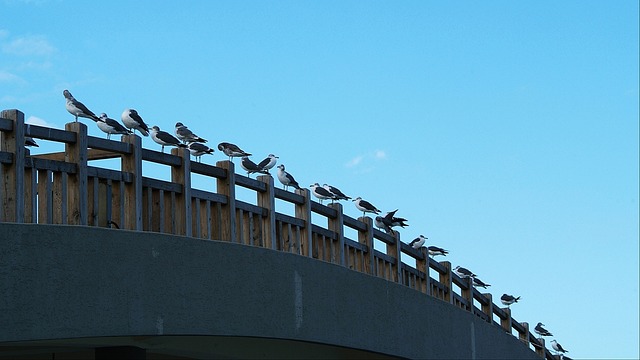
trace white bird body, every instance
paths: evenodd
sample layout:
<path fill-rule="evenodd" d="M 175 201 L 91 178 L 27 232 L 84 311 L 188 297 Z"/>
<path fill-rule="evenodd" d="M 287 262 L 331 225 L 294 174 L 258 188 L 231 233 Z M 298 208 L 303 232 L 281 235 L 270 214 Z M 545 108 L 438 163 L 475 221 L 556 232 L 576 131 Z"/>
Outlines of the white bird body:
<path fill-rule="evenodd" d="M 300 189 L 298 182 L 294 179 L 292 175 L 285 171 L 285 166 L 282 164 L 277 166 L 278 170 L 277 176 L 279 180 L 283 185 L 283 187 L 287 190 L 288 186 L 292 186 L 297 189 Z"/>
<path fill-rule="evenodd" d="M 501 296 L 501 300 L 502 304 L 509 306 L 514 303 L 518 302 L 521 296 L 515 297 L 506 293 Z"/>
<path fill-rule="evenodd" d="M 215 150 L 199 142 L 192 142 L 187 145 L 188 149 L 193 156 L 196 157 L 196 160 L 201 161 L 201 156 L 205 154 L 212 154 Z"/>
<path fill-rule="evenodd" d="M 75 116 L 75 121 L 77 122 L 78 117 L 82 117 L 91 119 L 97 122 L 98 117 L 82 103 L 74 98 L 72 94 L 68 90 L 64 90 L 63 95 L 67 101 L 65 106 L 68 112 Z"/>
<path fill-rule="evenodd" d="M 366 215 L 364 214 L 368 212 L 370 213 L 379 214 L 381 211 L 367 201 L 362 199 L 361 197 L 358 197 L 352 200 L 354 203 L 357 209 L 363 212 L 363 217 Z"/>
<path fill-rule="evenodd" d="M 543 336 L 553 336 L 553 334 L 548 331 L 548 330 L 543 327 L 546 326 L 542 323 L 540 322 L 535 326 L 534 330 L 538 335 Z"/>
<path fill-rule="evenodd" d="M 192 132 L 188 127 L 184 125 L 180 122 L 177 122 L 175 126 L 175 133 L 176 137 L 184 143 L 199 142 L 205 143 L 208 141 L 205 139 L 200 137 Z"/>
<path fill-rule="evenodd" d="M 332 200 L 350 200 L 351 198 L 347 196 L 341 191 L 337 188 L 333 186 L 327 184 L 323 184 L 323 188 L 330 192 L 332 195 Z"/>
<path fill-rule="evenodd" d="M 428 249 L 429 255 L 434 256 L 439 256 L 437 255 L 446 256 L 448 253 L 448 251 L 442 248 L 435 246 L 429 246 Z"/>
<path fill-rule="evenodd" d="M 556 351 L 560 353 L 564 353 L 569 351 L 565 350 L 555 339 L 551 341 L 552 348 Z"/>
<path fill-rule="evenodd" d="M 144 136 L 149 136 L 149 129 L 146 123 L 142 119 L 136 110 L 128 108 L 124 110 L 121 116 L 121 120 L 126 127 L 134 131 L 137 130 Z"/>
<path fill-rule="evenodd" d="M 265 174 L 268 173 L 264 170 L 263 170 L 256 164 L 251 160 L 250 160 L 248 156 L 243 156 L 241 159 L 241 167 L 247 172 L 247 176 L 253 173 L 261 173 Z"/>
<path fill-rule="evenodd" d="M 100 117 L 96 123 L 99 129 L 107 134 L 107 139 L 109 139 L 111 134 L 119 134 L 126 135 L 132 132 L 126 128 L 121 124 L 115 120 L 107 117 L 106 113 L 101 113 Z"/>
<path fill-rule="evenodd" d="M 187 147 L 183 144 L 179 140 L 169 133 L 164 131 L 161 131 L 158 126 L 153 126 L 150 130 L 151 137 L 153 141 L 162 146 L 162 152 L 164 152 L 164 146 Z"/>
<path fill-rule="evenodd" d="M 419 235 L 416 239 L 412 240 L 409 244 L 411 246 L 415 249 L 419 249 L 424 246 L 425 243 L 428 238 L 424 237 L 423 235 Z"/>
<path fill-rule="evenodd" d="M 456 266 L 453 271 L 457 275 L 462 278 L 475 277 L 476 275 L 467 269 L 463 267 L 459 266 Z"/>
<path fill-rule="evenodd" d="M 331 192 L 324 188 L 319 185 L 319 183 L 315 183 L 311 185 L 310 186 L 311 190 L 314 196 L 320 200 L 320 203 L 322 203 L 322 200 L 331 199 L 333 198 L 333 194 Z"/>
<path fill-rule="evenodd" d="M 266 158 L 256 165 L 262 170 L 264 170 L 268 173 L 270 169 L 274 167 L 279 157 L 274 155 L 275 154 L 269 154 Z"/>
<path fill-rule="evenodd" d="M 252 154 L 246 152 L 241 149 L 236 145 L 231 143 L 226 142 L 222 142 L 218 144 L 218 149 L 228 156 L 230 161 L 234 157 L 236 157 L 251 156 Z"/>

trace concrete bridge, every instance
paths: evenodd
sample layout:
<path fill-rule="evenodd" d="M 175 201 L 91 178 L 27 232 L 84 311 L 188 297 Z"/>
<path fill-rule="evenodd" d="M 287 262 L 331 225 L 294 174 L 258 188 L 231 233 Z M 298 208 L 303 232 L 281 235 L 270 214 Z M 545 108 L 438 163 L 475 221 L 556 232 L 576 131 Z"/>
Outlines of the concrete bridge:
<path fill-rule="evenodd" d="M 399 234 L 388 235 L 375 229 L 369 216 L 353 219 L 343 213 L 340 203 L 324 206 L 311 200 L 308 190 L 285 191 L 274 187 L 273 178 L 267 175 L 253 179 L 236 174 L 232 162 L 220 161 L 215 166 L 192 162 L 186 149 L 173 149 L 170 155 L 142 148 L 139 136 L 127 135 L 116 141 L 90 137 L 83 123 L 68 123 L 64 131 L 24 124 L 24 114 L 10 109 L 0 115 L 1 212 L 0 224 L 0 358 L 23 359 L 135 358 L 142 359 L 239 358 L 407 358 L 530 359 L 555 358 L 529 330 L 528 325 L 512 319 L 510 310 L 494 305 L 490 294 L 481 294 L 468 280 L 451 273 L 451 263 L 432 260 L 423 249 L 417 251 L 400 241 Z M 64 144 L 65 152 L 31 156 L 23 145 L 25 136 Z M 171 168 L 170 182 L 143 176 L 142 160 Z M 215 193 L 191 187 L 193 173 L 211 177 L 215 182 Z M 92 160 L 119 157 L 121 169 L 92 166 Z M 256 193 L 256 202 L 243 202 L 235 197 L 236 186 Z M 312 215 L 326 218 L 326 225 L 313 224 Z M 280 211 L 280 202 L 293 207 L 293 212 Z M 123 229 L 108 228 L 115 222 Z"/>

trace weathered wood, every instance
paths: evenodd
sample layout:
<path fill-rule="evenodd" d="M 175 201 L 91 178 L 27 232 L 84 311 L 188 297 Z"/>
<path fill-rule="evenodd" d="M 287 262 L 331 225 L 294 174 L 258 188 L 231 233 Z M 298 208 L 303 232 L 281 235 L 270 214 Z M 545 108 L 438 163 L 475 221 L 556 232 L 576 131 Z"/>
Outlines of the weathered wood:
<path fill-rule="evenodd" d="M 511 334 L 512 330 L 512 324 L 511 313 L 510 308 L 506 308 L 502 309 L 505 316 L 501 319 L 501 325 L 504 330 L 508 333 Z"/>
<path fill-rule="evenodd" d="M 123 229 L 143 231 L 142 214 L 143 207 L 142 203 L 142 144 L 140 136 L 133 135 L 123 135 L 121 141 L 132 145 L 132 153 L 121 155 L 121 165 L 122 171 L 133 173 L 133 182 L 124 184 L 124 195 L 122 201 L 124 212 L 123 224 L 119 224 Z"/>
<path fill-rule="evenodd" d="M 364 245 L 367 249 L 364 253 L 363 260 L 363 264 L 364 272 L 373 276 L 374 272 L 374 249 L 373 244 L 374 240 L 373 227 L 373 220 L 369 217 L 360 217 L 358 220 L 365 224 L 366 228 L 364 231 L 358 231 L 358 242 Z"/>
<path fill-rule="evenodd" d="M 467 285 L 463 287 L 461 287 L 461 297 L 466 301 L 469 303 L 469 311 L 473 312 L 473 282 L 472 278 L 466 278 L 461 280 Z"/>
<path fill-rule="evenodd" d="M 519 332 L 519 339 L 523 342 L 524 342 L 528 347 L 530 343 L 529 340 L 529 324 L 526 322 L 521 322 L 523 323 L 519 323 L 522 325 L 523 331 Z"/>
<path fill-rule="evenodd" d="M 401 259 L 401 253 L 400 244 L 401 244 L 399 232 L 393 230 L 393 234 L 394 242 L 392 243 L 387 243 L 386 248 L 386 254 L 395 259 L 396 259 L 396 263 L 395 270 L 391 275 L 394 282 L 402 282 L 402 277 L 401 266 L 399 266 Z"/>
<path fill-rule="evenodd" d="M 36 170 L 32 168 L 25 169 L 24 188 L 25 188 L 24 197 L 25 214 L 24 221 L 26 223 L 36 223 L 37 221 L 36 215 L 37 209 L 37 179 L 36 181 L 37 174 Z M 26 151 L 29 152 L 28 148 Z"/>
<path fill-rule="evenodd" d="M 312 245 L 313 240 L 312 231 L 311 205 L 310 192 L 308 189 L 295 189 L 296 194 L 302 198 L 302 202 L 294 203 L 295 217 L 305 222 L 300 232 L 300 254 L 304 256 L 311 257 L 313 256 Z M 274 195 L 277 195 L 279 189 L 274 189 Z"/>
<path fill-rule="evenodd" d="M 14 121 L 13 131 L 8 131 L 0 132 L 0 151 L 13 153 L 13 163 L 8 164 L 2 163 L 2 209 L 1 220 L 8 222 L 16 222 L 20 223 L 24 222 L 25 216 L 25 203 L 24 199 L 25 185 L 25 161 L 26 153 L 24 143 L 25 134 L 24 131 L 24 113 L 15 109 L 10 110 L 5 110 L 0 113 L 0 117 Z"/>
<path fill-rule="evenodd" d="M 419 285 L 418 290 L 430 296 L 430 285 L 429 266 L 428 264 L 429 258 L 427 254 L 427 250 L 424 246 L 419 249 L 422 255 L 422 259 L 416 259 L 416 269 L 424 274 L 424 278 L 422 278 Z"/>
<path fill-rule="evenodd" d="M 226 160 L 224 161 L 218 161 L 215 166 L 226 170 L 226 178 L 217 178 L 217 191 L 227 197 L 230 201 L 224 206 L 222 206 L 221 223 L 226 225 L 221 227 L 221 240 L 233 242 L 237 242 L 236 226 L 237 228 L 236 220 L 235 179 L 234 164 L 231 162 Z"/>
<path fill-rule="evenodd" d="M 181 193 L 176 195 L 176 205 L 175 209 L 176 221 L 176 234 L 187 236 L 192 236 L 191 180 L 190 155 L 188 149 L 182 148 L 171 148 L 171 154 L 181 159 L 180 165 L 171 167 L 171 179 L 173 183 L 181 185 Z"/>
<path fill-rule="evenodd" d="M 73 225 L 87 225 L 88 213 L 88 206 L 87 201 L 88 197 L 87 186 L 87 127 L 84 123 L 78 122 L 72 122 L 65 125 L 67 131 L 76 133 L 76 143 L 65 143 L 65 162 L 75 164 L 77 173 L 68 175 L 67 205 L 68 213 L 67 223 Z"/>
<path fill-rule="evenodd" d="M 343 266 L 346 266 L 345 250 L 345 243 L 343 223 L 343 209 L 342 204 L 338 203 L 334 203 L 327 205 L 332 209 L 336 211 L 336 215 L 335 218 L 328 218 L 328 225 L 329 229 L 335 233 L 336 241 L 331 241 L 333 251 L 332 252 L 336 258 L 331 261 L 337 263 Z"/>
<path fill-rule="evenodd" d="M 257 181 L 263 184 L 265 189 L 263 192 L 257 192 L 257 202 L 258 206 L 264 208 L 266 211 L 266 215 L 261 222 L 261 233 L 264 238 L 262 241 L 265 247 L 275 250 L 277 245 L 276 236 L 276 215 L 274 189 L 274 179 L 269 175 L 262 175 L 257 177 Z"/>
<path fill-rule="evenodd" d="M 452 303 L 453 302 L 453 298 L 451 294 L 453 290 L 452 287 L 452 280 L 451 263 L 447 261 L 443 261 L 439 263 L 445 268 L 445 272 L 439 274 L 439 281 L 445 288 L 444 298 L 443 300 L 447 302 Z"/>

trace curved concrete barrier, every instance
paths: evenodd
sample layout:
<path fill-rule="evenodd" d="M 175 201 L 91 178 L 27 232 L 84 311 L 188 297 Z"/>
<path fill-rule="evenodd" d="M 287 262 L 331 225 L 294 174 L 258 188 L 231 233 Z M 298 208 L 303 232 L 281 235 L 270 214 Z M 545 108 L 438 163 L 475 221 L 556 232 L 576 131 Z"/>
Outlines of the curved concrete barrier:
<path fill-rule="evenodd" d="M 348 357 L 359 357 L 363 354 L 409 358 L 479 358 L 539 359 L 534 352 L 499 327 L 482 321 L 470 313 L 401 285 L 302 256 L 242 245 L 161 234 L 77 226 L 49 225 L 0 224 L 0 353 L 9 346 L 28 346 L 91 347 L 125 345 L 150 349 L 171 348 L 165 352 L 178 356 L 205 357 L 214 353 L 241 356 L 251 349 L 253 357 L 276 357 L 279 353 L 265 345 L 279 343 L 291 356 Z M 178 339 L 187 342 L 201 340 L 206 349 L 196 353 L 196 345 L 180 345 Z M 335 349 L 344 349 L 341 356 Z"/>

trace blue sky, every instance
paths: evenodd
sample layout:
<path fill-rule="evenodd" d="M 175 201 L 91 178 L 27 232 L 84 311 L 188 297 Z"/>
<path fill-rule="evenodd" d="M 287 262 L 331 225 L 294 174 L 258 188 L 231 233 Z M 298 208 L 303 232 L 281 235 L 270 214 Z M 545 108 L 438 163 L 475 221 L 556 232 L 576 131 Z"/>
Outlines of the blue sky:
<path fill-rule="evenodd" d="M 215 145 L 222 141 L 234 142 L 260 159 L 273 152 L 302 185 L 330 183 L 352 197 L 361 196 L 385 211 L 399 208 L 398 215 L 408 218 L 410 226 L 400 232 L 406 243 L 421 233 L 450 252 L 447 260 L 470 269 L 488 283 L 495 298 L 506 292 L 523 297 L 513 308 L 513 318 L 535 324 L 542 320 L 573 358 L 639 358 L 638 332 L 639 52 L 638 1 L 257 1 L 105 2 L 0 0 L 0 109 L 20 108 L 32 123 L 61 128 L 74 118 L 65 111 L 62 90 L 67 89 L 96 113 L 104 112 L 117 119 L 124 108 L 134 107 L 148 123 L 170 131 L 178 120 Z M 351 202 L 343 205 L 352 218 L 360 215 Z M 217 152 L 203 160 L 212 164 L 225 158 Z M 59 151 L 53 144 L 42 144 L 38 152 Z M 143 139 L 144 147 L 160 149 L 149 137 Z M 90 135 L 105 136 L 91 122 Z"/>

